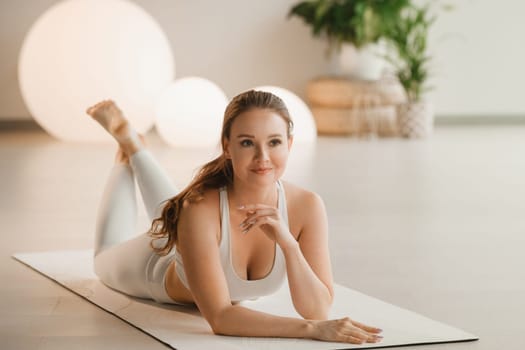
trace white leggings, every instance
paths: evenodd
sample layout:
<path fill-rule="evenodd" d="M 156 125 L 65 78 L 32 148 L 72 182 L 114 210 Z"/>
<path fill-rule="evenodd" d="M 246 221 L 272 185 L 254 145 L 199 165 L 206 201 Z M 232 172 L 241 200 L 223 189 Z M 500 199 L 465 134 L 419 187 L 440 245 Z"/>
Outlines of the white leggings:
<path fill-rule="evenodd" d="M 166 292 L 164 283 L 166 270 L 173 257 L 173 253 L 163 257 L 156 254 L 150 246 L 151 239 L 146 232 L 137 236 L 136 230 L 137 208 L 135 188 L 135 177 L 136 179 L 150 220 L 160 216 L 163 202 L 179 193 L 164 171 L 148 150 L 141 150 L 130 157 L 130 165 L 122 164 L 115 164 L 108 179 L 99 209 L 96 228 L 94 266 L 95 272 L 103 283 L 114 289 L 133 296 L 152 299 L 159 302 L 173 303 Z"/>

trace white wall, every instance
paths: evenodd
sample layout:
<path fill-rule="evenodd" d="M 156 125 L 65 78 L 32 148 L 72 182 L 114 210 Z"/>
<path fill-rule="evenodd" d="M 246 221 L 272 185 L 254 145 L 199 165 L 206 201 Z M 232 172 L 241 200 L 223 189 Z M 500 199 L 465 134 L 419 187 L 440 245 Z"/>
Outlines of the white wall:
<path fill-rule="evenodd" d="M 435 104 L 437 112 L 442 115 L 490 116 L 511 115 L 525 116 L 525 20 L 525 2 L 517 0 L 471 0 L 447 1 L 455 5 L 455 10 L 441 15 L 436 23 L 431 36 L 431 44 L 435 59 L 433 64 L 434 74 L 432 80 L 435 90 L 430 94 Z"/>
<path fill-rule="evenodd" d="M 206 77 L 221 86 L 230 98 L 241 91 L 257 85 L 272 84 L 288 88 L 302 96 L 307 80 L 331 72 L 332 66 L 324 57 L 325 44 L 319 40 L 311 39 L 309 28 L 296 19 L 286 20 L 288 9 L 298 0 L 220 0 L 136 0 L 135 2 L 156 18 L 168 36 L 175 54 L 178 77 L 194 75 Z M 434 74 L 432 82 L 435 88 L 431 95 L 438 115 L 525 115 L 525 99 L 519 97 L 523 90 L 521 82 L 524 77 L 525 48 L 521 36 L 525 31 L 525 21 L 520 20 L 525 12 L 525 3 L 517 0 L 457 0 L 455 11 L 441 15 L 431 35 L 431 47 L 436 56 L 433 64 Z M 29 119 L 30 117 L 19 92 L 17 78 L 17 59 L 24 35 L 37 17 L 58 0 L 0 0 L 0 119 Z"/>
<path fill-rule="evenodd" d="M 262 1 L 248 0 L 134 0 L 158 21 L 170 40 L 175 56 L 177 77 L 192 76 L 201 76 L 212 80 L 222 88 L 230 98 L 241 91 L 263 84 L 272 84 L 282 86 L 301 94 L 308 80 L 329 70 L 324 55 L 324 42 L 312 39 L 307 28 L 299 20 L 287 20 L 286 15 L 295 0 L 268 0 Z M 0 47 L 2 51 L 2 60 L 0 64 L 0 119 L 29 119 L 29 113 L 25 107 L 18 88 L 17 75 L 17 57 L 25 34 L 41 12 L 58 1 L 48 0 L 33 1 L 0 0 Z"/>

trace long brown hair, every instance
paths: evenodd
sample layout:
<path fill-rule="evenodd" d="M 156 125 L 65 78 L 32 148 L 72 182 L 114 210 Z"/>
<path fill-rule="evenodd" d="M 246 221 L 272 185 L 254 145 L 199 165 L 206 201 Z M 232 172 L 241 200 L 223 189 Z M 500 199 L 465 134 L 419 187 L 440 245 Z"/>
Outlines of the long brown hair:
<path fill-rule="evenodd" d="M 254 108 L 269 109 L 280 115 L 286 121 L 288 137 L 291 137 L 293 129 L 293 122 L 283 101 L 278 97 L 268 92 L 249 90 L 234 97 L 225 109 L 221 135 L 222 154 L 204 165 L 186 188 L 174 197 L 166 201 L 160 217 L 153 220 L 149 233 L 153 240 L 150 245 L 159 255 L 165 255 L 170 252 L 177 240 L 178 228 L 177 228 L 181 211 L 185 202 L 194 203 L 203 199 L 204 192 L 209 189 L 218 189 L 233 183 L 233 168 L 230 160 L 225 157 L 224 153 L 226 141 L 230 139 L 230 133 L 232 125 L 236 118 L 243 113 Z M 154 245 L 154 240 L 168 238 L 163 246 Z"/>

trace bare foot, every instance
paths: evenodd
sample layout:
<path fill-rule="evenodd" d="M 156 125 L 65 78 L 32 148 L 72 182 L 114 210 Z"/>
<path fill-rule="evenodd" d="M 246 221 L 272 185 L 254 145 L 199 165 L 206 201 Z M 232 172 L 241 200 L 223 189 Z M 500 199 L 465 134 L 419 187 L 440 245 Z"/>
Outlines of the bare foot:
<path fill-rule="evenodd" d="M 137 135 L 130 125 L 128 121 L 124 116 L 122 112 L 112 100 L 104 100 L 86 109 L 86 113 L 94 119 L 112 135 L 119 144 L 121 149 L 129 156 L 136 152 L 144 145 L 137 139 Z"/>
<path fill-rule="evenodd" d="M 129 138 L 130 129 L 128 121 L 126 120 L 121 111 L 112 100 L 104 100 L 90 107 L 85 111 L 113 136 L 119 141 L 122 139 Z"/>

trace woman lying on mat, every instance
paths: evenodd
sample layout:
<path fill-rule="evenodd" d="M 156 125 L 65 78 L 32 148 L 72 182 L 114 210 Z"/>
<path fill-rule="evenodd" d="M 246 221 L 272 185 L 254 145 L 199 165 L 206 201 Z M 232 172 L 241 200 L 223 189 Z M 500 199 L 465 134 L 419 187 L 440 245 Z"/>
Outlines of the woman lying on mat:
<path fill-rule="evenodd" d="M 282 100 L 271 93 L 251 90 L 236 96 L 225 109 L 221 138 L 222 155 L 204 165 L 188 187 L 181 191 L 177 190 L 113 101 L 102 101 L 86 111 L 113 136 L 120 146 L 102 201 L 98 216 L 95 249 L 95 270 L 101 281 L 110 287 L 133 296 L 153 299 L 159 302 L 180 304 L 195 303 L 216 334 L 240 336 L 306 338 L 354 343 L 378 342 L 381 338 L 379 329 L 367 326 L 348 318 L 327 320 L 333 297 L 333 286 L 327 239 L 327 220 L 323 202 L 318 195 L 281 180 L 292 144 L 292 121 Z M 278 290 L 286 276 L 295 309 L 304 319 L 281 317 L 249 309 L 236 302 L 270 294 Z M 137 236 L 135 232 L 136 207 L 135 178 L 152 224 L 149 232 Z"/>

